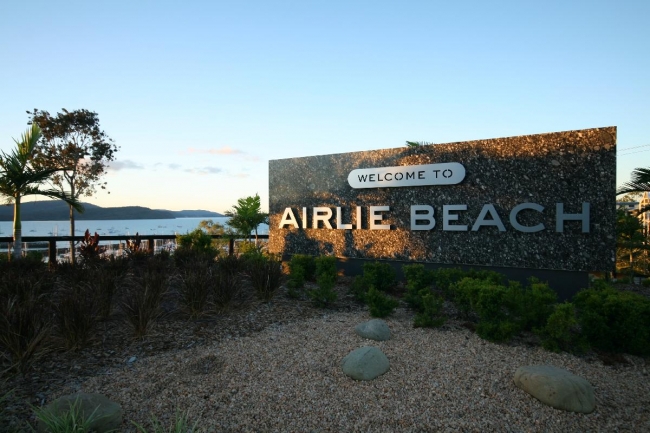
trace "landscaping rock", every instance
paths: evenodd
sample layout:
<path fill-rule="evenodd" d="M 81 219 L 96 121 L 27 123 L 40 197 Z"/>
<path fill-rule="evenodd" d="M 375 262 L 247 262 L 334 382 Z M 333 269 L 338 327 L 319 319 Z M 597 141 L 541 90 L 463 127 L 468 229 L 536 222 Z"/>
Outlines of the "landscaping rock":
<path fill-rule="evenodd" d="M 514 384 L 545 404 L 561 410 L 583 413 L 591 413 L 595 407 L 595 400 L 593 387 L 588 381 L 565 370 L 556 367 L 544 365 L 518 367 L 514 377 Z"/>
<path fill-rule="evenodd" d="M 383 374 L 389 370 L 389 360 L 378 347 L 361 347 L 348 354 L 342 361 L 342 368 L 344 373 L 348 376 L 358 380 L 371 380 Z"/>
<path fill-rule="evenodd" d="M 355 329 L 356 334 L 364 338 L 370 339 L 378 341 L 382 341 L 389 340 L 391 335 L 390 330 L 387 324 L 384 320 L 380 319 L 372 319 L 372 320 L 362 323 L 356 326 Z"/>
<path fill-rule="evenodd" d="M 80 414 L 86 419 L 92 415 L 93 420 L 90 424 L 90 431 L 95 431 L 101 433 L 112 431 L 119 431 L 122 422 L 123 412 L 121 407 L 118 403 L 113 402 L 103 395 L 94 393 L 78 393 L 69 395 L 62 396 L 46 406 L 45 409 L 54 414 L 61 414 L 69 411 L 72 405 L 76 402 Z M 39 429 L 42 433 L 47 431 L 46 425 L 39 420 Z"/>

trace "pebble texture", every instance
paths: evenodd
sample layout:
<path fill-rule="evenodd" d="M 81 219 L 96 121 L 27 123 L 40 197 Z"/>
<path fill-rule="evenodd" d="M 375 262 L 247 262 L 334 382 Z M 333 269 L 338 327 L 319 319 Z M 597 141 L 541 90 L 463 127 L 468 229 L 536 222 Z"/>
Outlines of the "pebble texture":
<path fill-rule="evenodd" d="M 588 360 L 564 353 L 557 354 L 523 344 L 515 346 L 487 342 L 451 320 L 439 329 L 413 328 L 413 314 L 405 308 L 399 308 L 390 319 L 392 339 L 375 344 L 391 359 L 390 371 L 372 381 L 353 381 L 341 370 L 341 359 L 352 350 L 364 345 L 352 330 L 356 324 L 370 319 L 367 312 L 338 313 L 287 324 L 271 326 L 258 333 L 245 337 L 224 338 L 204 346 L 151 357 L 142 357 L 130 367 L 117 368 L 85 381 L 81 389 L 86 392 L 99 392 L 121 404 L 125 412 L 121 433 L 136 432 L 131 421 L 147 426 L 152 413 L 168 427 L 177 411 L 189 411 L 191 421 L 200 421 L 200 427 L 213 432 L 354 432 L 614 432 L 650 432 L 650 383 L 643 358 L 627 357 L 627 364 L 609 367 L 596 360 Z M 597 409 L 590 414 L 561 411 L 544 404 L 521 390 L 512 382 L 516 368 L 526 365 L 554 365 L 587 379 L 595 387 Z"/>
<path fill-rule="evenodd" d="M 384 320 L 380 319 L 372 319 L 372 320 L 362 323 L 356 326 L 355 329 L 356 334 L 364 338 L 370 339 L 378 341 L 384 341 L 390 339 L 390 330 L 387 324 Z"/>
<path fill-rule="evenodd" d="M 484 140 L 278 160 L 269 162 L 270 222 L 269 250 L 284 254 L 328 254 L 340 257 L 423 261 L 438 263 L 581 271 L 610 270 L 613 265 L 615 239 L 616 127 L 592 129 Z M 432 164 L 458 161 L 466 168 L 466 177 L 460 184 L 398 188 L 354 189 L 348 184 L 347 176 L 354 169 L 380 167 Z M 590 203 L 590 233 L 583 233 L 579 221 L 564 222 L 564 233 L 556 233 L 556 203 L 564 203 L 564 213 L 582 213 L 582 202 Z M 434 207 L 436 224 L 430 231 L 410 231 L 411 205 L 429 205 Z M 518 214 L 518 223 L 528 226 L 544 223 L 545 230 L 534 233 L 517 232 L 510 223 L 510 212 L 516 205 L 528 202 L 544 206 L 543 213 L 527 210 Z M 460 216 L 454 225 L 468 225 L 468 231 L 443 231 L 442 205 L 467 204 L 467 211 L 454 212 Z M 485 204 L 493 204 L 506 230 L 502 232 L 495 226 L 484 226 L 475 231 L 470 231 Z M 315 205 L 333 209 L 330 223 L 334 229 L 312 228 L 312 209 Z M 369 206 L 389 205 L 381 224 L 390 224 L 390 230 L 369 230 Z M 336 206 L 342 209 L 342 223 L 356 223 L 356 206 L 362 207 L 362 229 L 337 230 Z M 292 208 L 300 228 L 288 227 L 278 228 L 286 207 Z M 307 228 L 302 228 L 302 207 L 307 207 Z"/>
<path fill-rule="evenodd" d="M 515 373 L 514 381 L 517 386 L 542 402 L 558 409 L 574 412 L 591 413 L 595 408 L 595 399 L 593 387 L 587 380 L 575 375 L 564 369 L 545 365 L 519 367 Z"/>
<path fill-rule="evenodd" d="M 380 376 L 388 371 L 390 367 L 389 361 L 385 354 L 377 347 L 366 346 L 354 350 L 345 357 L 342 361 L 342 369 L 345 374 L 350 377 L 357 380 L 372 380 Z"/>
<path fill-rule="evenodd" d="M 90 418 L 92 413 L 92 420 L 89 426 L 89 430 L 99 433 L 112 432 L 119 431 L 122 423 L 122 409 L 120 405 L 110 400 L 106 396 L 95 393 L 85 393 L 81 392 L 60 397 L 48 405 L 44 408 L 54 414 L 61 414 L 70 410 L 70 407 L 76 404 L 82 417 L 86 419 Z M 39 423 L 39 431 L 44 432 L 49 431 L 44 423 Z"/>

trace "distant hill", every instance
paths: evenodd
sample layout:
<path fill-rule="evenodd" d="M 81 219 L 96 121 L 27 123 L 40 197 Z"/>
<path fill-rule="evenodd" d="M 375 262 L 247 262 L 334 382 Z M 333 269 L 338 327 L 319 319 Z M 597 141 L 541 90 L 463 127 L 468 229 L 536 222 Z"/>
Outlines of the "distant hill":
<path fill-rule="evenodd" d="M 87 203 L 83 203 L 85 210 L 83 214 L 75 213 L 75 220 L 119 220 L 152 219 L 197 218 L 209 218 L 224 217 L 220 213 L 203 210 L 190 210 L 172 211 L 136 206 L 114 207 L 102 207 Z M 56 221 L 69 219 L 69 207 L 61 201 L 24 202 L 21 207 L 21 221 L 47 221 L 52 220 Z M 13 221 L 13 205 L 0 206 L 0 221 Z"/>

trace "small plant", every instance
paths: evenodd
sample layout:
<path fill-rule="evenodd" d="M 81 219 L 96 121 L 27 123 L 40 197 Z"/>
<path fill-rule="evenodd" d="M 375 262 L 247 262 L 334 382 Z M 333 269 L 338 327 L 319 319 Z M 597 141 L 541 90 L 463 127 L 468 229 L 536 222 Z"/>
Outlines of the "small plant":
<path fill-rule="evenodd" d="M 100 319 L 106 319 L 111 315 L 113 308 L 113 300 L 117 286 L 128 270 L 128 262 L 123 258 L 116 258 L 110 255 L 107 260 L 102 261 L 100 265 L 96 267 L 93 276 L 93 281 L 98 290 L 98 306 Z"/>
<path fill-rule="evenodd" d="M 204 254 L 212 257 L 213 258 L 219 254 L 219 250 L 213 245 L 213 241 L 211 236 L 198 227 L 197 229 L 184 235 L 177 235 L 176 240 L 179 249 L 186 249 L 191 250 L 200 254 Z"/>
<path fill-rule="evenodd" d="M 84 234 L 84 239 L 81 240 L 79 250 L 84 262 L 92 263 L 98 260 L 105 249 L 99 245 L 99 236 L 95 231 L 94 236 L 91 236 L 89 231 L 87 228 Z"/>
<path fill-rule="evenodd" d="M 209 262 L 202 260 L 198 260 L 191 264 L 181 269 L 179 279 L 179 289 L 181 297 L 180 301 L 187 311 L 191 318 L 195 318 L 201 315 L 205 311 L 210 293 L 212 292 L 215 279 L 214 275 L 215 265 Z"/>
<path fill-rule="evenodd" d="M 145 335 L 150 325 L 160 316 L 161 312 L 160 306 L 163 296 L 167 289 L 167 274 L 161 265 L 156 266 L 153 261 L 144 269 L 138 271 L 138 275 L 131 274 L 124 284 L 124 294 L 120 304 L 122 310 L 125 314 L 126 320 L 133 328 L 134 333 L 136 337 L 141 337 Z"/>
<path fill-rule="evenodd" d="M 40 424 L 45 428 L 48 433 L 89 433 L 95 431 L 93 425 L 97 421 L 96 408 L 87 418 L 83 413 L 80 402 L 77 398 L 70 406 L 69 410 L 57 413 L 46 408 L 33 408 L 36 417 Z"/>
<path fill-rule="evenodd" d="M 234 255 L 225 255 L 217 257 L 216 266 L 217 270 L 216 277 L 216 284 L 213 285 L 213 299 L 216 306 L 220 308 L 227 308 L 235 298 L 241 294 L 242 288 L 242 283 L 243 261 L 238 257 Z"/>
<path fill-rule="evenodd" d="M 316 307 L 323 308 L 328 306 L 337 300 L 338 295 L 333 289 L 336 282 L 334 277 L 331 272 L 325 272 L 319 276 L 317 282 L 319 288 L 311 290 L 307 292 L 312 302 Z"/>
<path fill-rule="evenodd" d="M 248 272 L 254 289 L 258 298 L 265 302 L 270 301 L 281 284 L 283 275 L 282 270 L 282 264 L 281 259 L 271 256 L 260 255 L 251 262 Z"/>
<path fill-rule="evenodd" d="M 289 263 L 290 275 L 291 276 L 299 269 L 301 269 L 303 281 L 314 281 L 316 274 L 316 265 L 314 257 L 309 255 L 294 254 L 291 258 Z"/>
<path fill-rule="evenodd" d="M 429 292 L 421 297 L 421 305 L 422 303 L 421 311 L 417 313 L 414 319 L 414 327 L 439 327 L 445 323 L 446 319 L 441 313 L 441 311 L 444 301 L 442 297 Z"/>
<path fill-rule="evenodd" d="M 565 351 L 575 353 L 583 353 L 589 347 L 582 335 L 581 335 L 574 305 L 568 302 L 556 305 L 554 311 L 549 317 L 545 326 L 536 333 L 542 337 L 542 345 L 545 349 L 555 352 Z"/>
<path fill-rule="evenodd" d="M 349 291 L 354 297 L 357 301 L 366 303 L 366 296 L 369 286 L 365 279 L 361 276 L 356 276 L 353 281 L 350 287 Z"/>
<path fill-rule="evenodd" d="M 621 291 L 608 287 L 583 290 L 574 297 L 574 304 L 578 312 L 578 318 L 583 334 L 591 346 L 603 351 L 645 356 L 650 354 L 650 300 L 640 295 L 626 291 Z"/>
<path fill-rule="evenodd" d="M 55 315 L 58 333 L 64 342 L 67 350 L 74 350 L 83 348 L 90 339 L 96 327 L 96 318 L 97 302 L 93 291 L 90 285 L 87 281 L 74 281 L 64 280 L 59 291 L 59 296 L 55 308 Z"/>
<path fill-rule="evenodd" d="M 336 257 L 332 256 L 320 256 L 315 258 L 316 275 L 317 281 L 320 276 L 326 275 L 334 279 L 334 282 L 336 282 L 338 274 L 336 264 Z"/>
<path fill-rule="evenodd" d="M 650 287 L 650 278 L 647 278 L 642 281 L 642 285 L 645 287 Z"/>
<path fill-rule="evenodd" d="M 371 286 L 365 296 L 366 302 L 370 310 L 370 314 L 372 317 L 383 318 L 389 316 L 395 309 L 399 305 L 398 301 L 388 296 L 384 293 L 378 290 L 373 286 Z"/>
<path fill-rule="evenodd" d="M 368 262 L 363 264 L 363 278 L 367 287 L 373 286 L 376 289 L 382 292 L 387 292 L 394 287 L 396 280 L 396 273 L 392 266 L 388 263 L 375 261 L 376 262 Z"/>
<path fill-rule="evenodd" d="M 404 265 L 402 269 L 406 278 L 407 284 L 406 283 L 407 291 L 404 299 L 415 311 L 420 311 L 424 308 L 423 297 L 431 292 L 430 287 L 433 281 L 434 273 L 426 270 L 422 264 L 414 264 L 410 265 Z"/>
<path fill-rule="evenodd" d="M 291 270 L 287 283 L 287 287 L 299 296 L 299 292 L 296 289 L 304 288 L 305 278 L 305 269 L 301 266 L 295 265 Z"/>
<path fill-rule="evenodd" d="M 132 421 L 134 425 L 140 433 L 195 433 L 200 431 L 198 427 L 199 420 L 192 424 L 189 423 L 189 412 L 181 413 L 177 411 L 172 424 L 167 428 L 165 428 L 162 422 L 156 417 L 152 415 L 150 421 L 150 423 L 152 430 L 148 430 L 141 425 Z"/>

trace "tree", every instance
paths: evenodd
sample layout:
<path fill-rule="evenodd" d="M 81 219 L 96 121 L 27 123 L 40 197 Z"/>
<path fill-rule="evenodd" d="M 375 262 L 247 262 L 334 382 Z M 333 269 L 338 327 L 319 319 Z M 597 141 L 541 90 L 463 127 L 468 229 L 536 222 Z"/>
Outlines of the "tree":
<path fill-rule="evenodd" d="M 224 214 L 229 217 L 228 225 L 236 230 L 243 236 L 249 239 L 253 230 L 255 233 L 255 243 L 257 246 L 258 236 L 258 226 L 263 223 L 268 224 L 269 218 L 268 214 L 261 212 L 260 196 L 257 194 L 253 197 L 249 197 L 238 199 L 238 204 L 233 206 L 233 210 L 228 211 Z"/>
<path fill-rule="evenodd" d="M 221 224 L 210 219 L 200 221 L 198 228 L 201 229 L 210 235 L 219 235 L 222 237 L 219 239 L 213 239 L 212 244 L 220 250 L 229 243 L 225 238 L 225 237 L 232 234 L 230 227 L 226 228 Z"/>
<path fill-rule="evenodd" d="M 645 249 L 644 241 L 645 237 L 643 234 L 643 226 L 639 219 L 623 210 L 619 209 L 617 212 L 617 222 L 616 229 L 617 233 L 618 255 L 621 259 L 629 259 L 629 265 L 630 279 L 634 274 L 634 255 Z"/>
<path fill-rule="evenodd" d="M 408 147 L 417 147 L 426 145 L 430 145 L 433 144 L 428 142 L 422 141 L 408 141 L 408 139 L 405 143 L 405 146 Z"/>
<path fill-rule="evenodd" d="M 54 117 L 47 111 L 35 109 L 28 113 L 31 117 L 29 123 L 39 125 L 43 135 L 39 143 L 36 164 L 42 168 L 51 169 L 56 169 L 57 173 L 52 178 L 52 184 L 62 192 L 66 192 L 77 200 L 83 196 L 92 196 L 98 187 L 105 189 L 106 182 L 101 183 L 100 179 L 105 172 L 109 162 L 114 160 L 114 155 L 118 148 L 113 141 L 100 127 L 97 113 L 83 109 L 72 111 L 64 109 Z M 70 206 L 70 235 L 74 236 L 75 230 L 74 207 Z M 74 244 L 72 240 L 70 245 L 71 255 L 71 263 L 75 263 Z"/>
<path fill-rule="evenodd" d="M 623 185 L 617 192 L 617 195 L 633 193 L 637 193 L 650 192 L 650 168 L 636 168 L 631 175 L 631 180 Z M 636 211 L 636 216 L 650 210 L 650 205 Z"/>
<path fill-rule="evenodd" d="M 20 258 L 22 253 L 21 201 L 24 196 L 31 195 L 41 195 L 57 199 L 62 199 L 79 212 L 83 212 L 83 207 L 75 198 L 63 192 L 53 189 L 42 190 L 38 188 L 60 170 L 56 168 L 39 168 L 34 166 L 33 162 L 37 143 L 42 134 L 38 124 L 32 124 L 31 128 L 23 134 L 20 141 L 14 140 L 16 147 L 9 155 L 1 151 L 0 160 L 0 194 L 9 197 L 9 202 L 13 201 L 14 207 L 13 237 L 14 241 L 13 258 Z"/>

